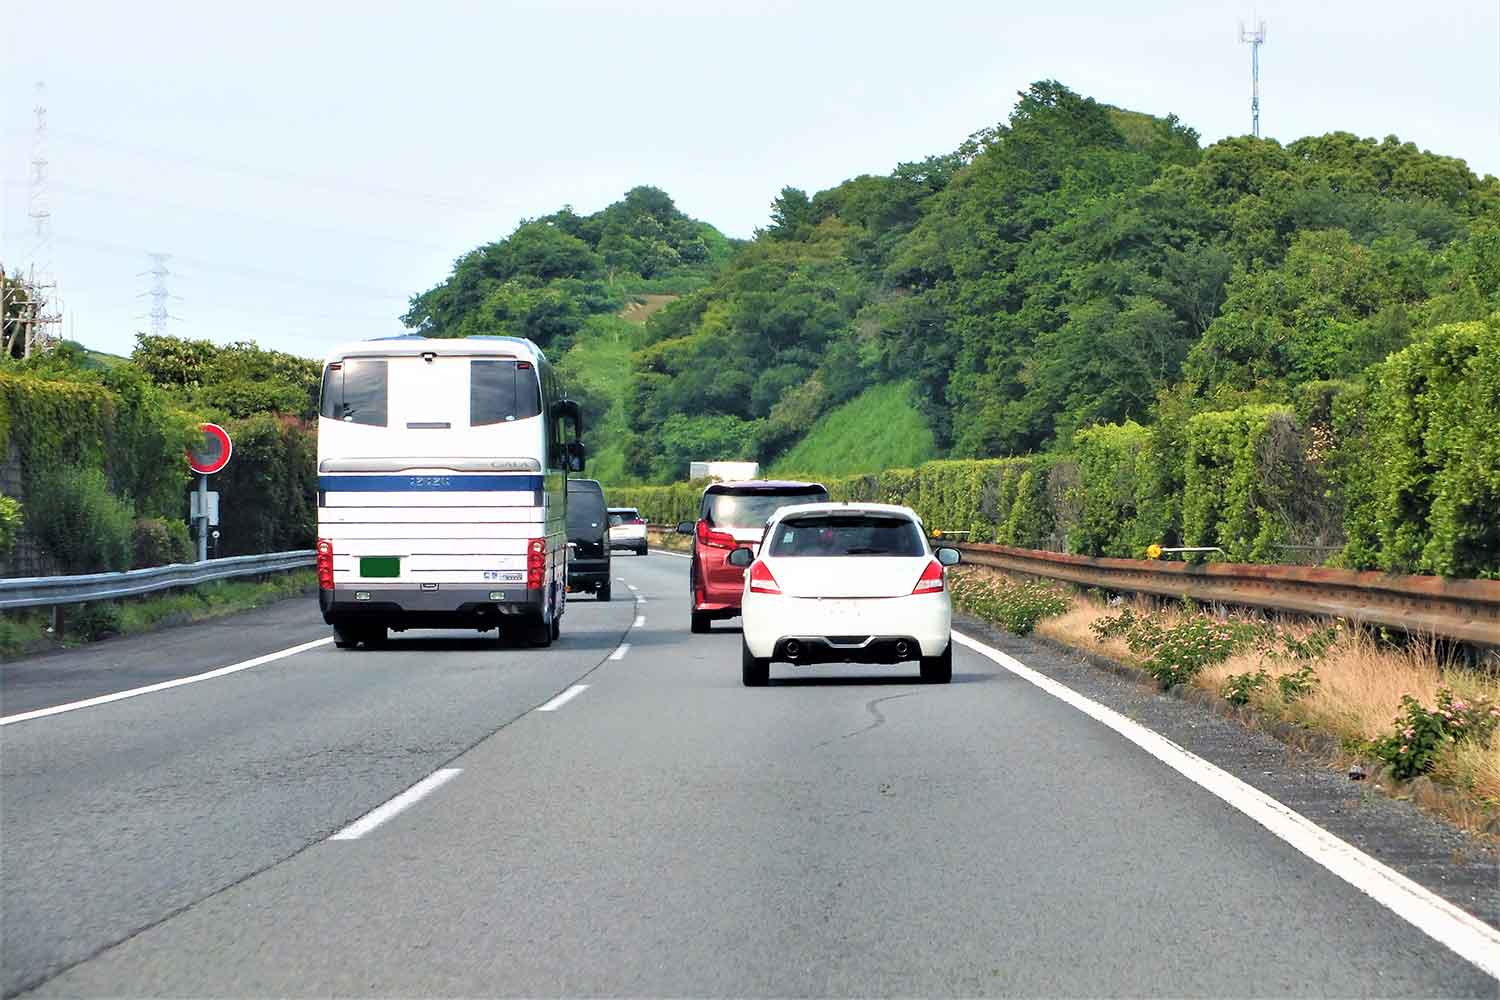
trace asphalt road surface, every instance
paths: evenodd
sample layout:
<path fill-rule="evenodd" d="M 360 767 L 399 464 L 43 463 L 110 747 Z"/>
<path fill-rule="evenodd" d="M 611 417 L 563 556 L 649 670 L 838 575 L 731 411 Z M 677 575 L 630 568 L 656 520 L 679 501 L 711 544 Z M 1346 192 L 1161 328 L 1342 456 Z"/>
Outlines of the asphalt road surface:
<path fill-rule="evenodd" d="M 730 622 L 703 636 L 688 632 L 685 559 L 617 555 L 615 601 L 570 603 L 562 641 L 550 649 L 510 648 L 477 633 L 402 633 L 385 650 L 344 652 L 325 644 L 225 676 L 0 727 L 0 909 L 4 992 L 52 995 L 1389 995 L 1498 996 L 1497 980 L 1105 725 L 969 648 L 956 649 L 954 684 L 929 687 L 889 668 L 832 666 L 796 673 L 777 665 L 769 689 L 740 687 L 738 635 Z M 9 716 L 214 669 L 327 636 L 310 598 L 232 619 L 0 667 L 0 715 Z"/>

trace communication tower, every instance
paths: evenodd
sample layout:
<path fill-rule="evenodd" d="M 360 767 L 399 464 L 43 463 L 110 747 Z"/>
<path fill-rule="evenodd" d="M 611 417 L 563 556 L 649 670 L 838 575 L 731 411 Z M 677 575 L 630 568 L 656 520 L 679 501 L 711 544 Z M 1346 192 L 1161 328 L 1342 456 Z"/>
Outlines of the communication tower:
<path fill-rule="evenodd" d="M 1260 135 L 1259 49 L 1266 41 L 1266 23 L 1263 19 L 1257 21 L 1255 29 L 1247 31 L 1243 22 L 1241 22 L 1239 34 L 1240 42 L 1250 44 L 1252 51 L 1252 135 L 1259 139 Z"/>

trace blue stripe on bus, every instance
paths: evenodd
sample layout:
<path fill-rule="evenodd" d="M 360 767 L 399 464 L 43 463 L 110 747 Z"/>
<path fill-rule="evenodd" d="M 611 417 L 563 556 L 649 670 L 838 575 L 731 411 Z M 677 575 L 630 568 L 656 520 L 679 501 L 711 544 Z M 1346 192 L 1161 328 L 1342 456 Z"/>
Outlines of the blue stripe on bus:
<path fill-rule="evenodd" d="M 325 492 L 420 492 L 441 491 L 537 492 L 543 489 L 543 477 L 534 475 L 442 475 L 420 476 L 394 475 L 321 475 L 319 479 L 319 490 Z"/>

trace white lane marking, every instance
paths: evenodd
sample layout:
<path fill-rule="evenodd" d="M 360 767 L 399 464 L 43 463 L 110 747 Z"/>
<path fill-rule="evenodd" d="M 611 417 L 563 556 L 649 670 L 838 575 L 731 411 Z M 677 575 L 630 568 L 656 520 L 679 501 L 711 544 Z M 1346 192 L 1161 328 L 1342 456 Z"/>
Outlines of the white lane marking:
<path fill-rule="evenodd" d="M 617 578 L 617 582 L 626 583 L 626 582 L 625 578 L 621 577 L 622 578 Z M 629 586 L 628 583 L 627 586 Z"/>
<path fill-rule="evenodd" d="M 608 659 L 612 661 L 617 661 L 622 660 L 631 648 L 629 643 L 622 643 L 609 655 Z"/>
<path fill-rule="evenodd" d="M 645 616 L 637 616 L 632 625 L 633 628 L 642 628 L 645 624 Z"/>
<path fill-rule="evenodd" d="M 0 718 L 0 726 L 56 715 L 221 677 L 295 655 L 302 652 L 330 643 L 334 640 L 329 636 L 270 653 L 265 655 L 198 674 L 82 700 L 16 714 Z"/>
<path fill-rule="evenodd" d="M 639 589 L 635 585 L 627 584 L 628 589 L 632 591 L 636 591 Z"/>
<path fill-rule="evenodd" d="M 411 806 L 459 774 L 462 768 L 441 768 L 329 837 L 328 840 L 351 840 L 358 839 Z"/>
<path fill-rule="evenodd" d="M 1274 835 L 1488 974 L 1500 978 L 1500 931 L 1381 863 L 1270 796 L 1153 731 L 1038 672 L 1005 653 L 958 632 L 952 632 L 953 640 L 983 655 L 1023 679 L 1105 725 L 1174 770 L 1269 830 Z"/>
<path fill-rule="evenodd" d="M 558 709 L 588 688 L 588 684 L 575 684 L 549 701 L 538 707 L 535 711 L 550 712 Z"/>
<path fill-rule="evenodd" d="M 677 557 L 691 559 L 691 555 L 687 553 L 681 553 L 665 550 L 656 550 L 656 554 L 662 554 Z"/>

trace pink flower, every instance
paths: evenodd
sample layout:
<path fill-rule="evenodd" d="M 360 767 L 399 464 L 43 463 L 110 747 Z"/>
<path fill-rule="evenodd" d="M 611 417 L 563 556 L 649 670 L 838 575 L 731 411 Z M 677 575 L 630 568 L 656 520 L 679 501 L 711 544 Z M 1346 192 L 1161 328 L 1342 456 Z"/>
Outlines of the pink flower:
<path fill-rule="evenodd" d="M 1490 715 L 1495 716 L 1500 716 L 1500 707 L 1494 707 L 1490 709 Z"/>
<path fill-rule="evenodd" d="M 1404 753 L 1408 752 L 1408 745 L 1402 745 L 1399 750 L 1400 753 Z"/>
<path fill-rule="evenodd" d="M 1414 735 L 1414 729 L 1408 726 L 1403 732 L 1403 736 L 1408 739 L 1412 738 Z"/>

